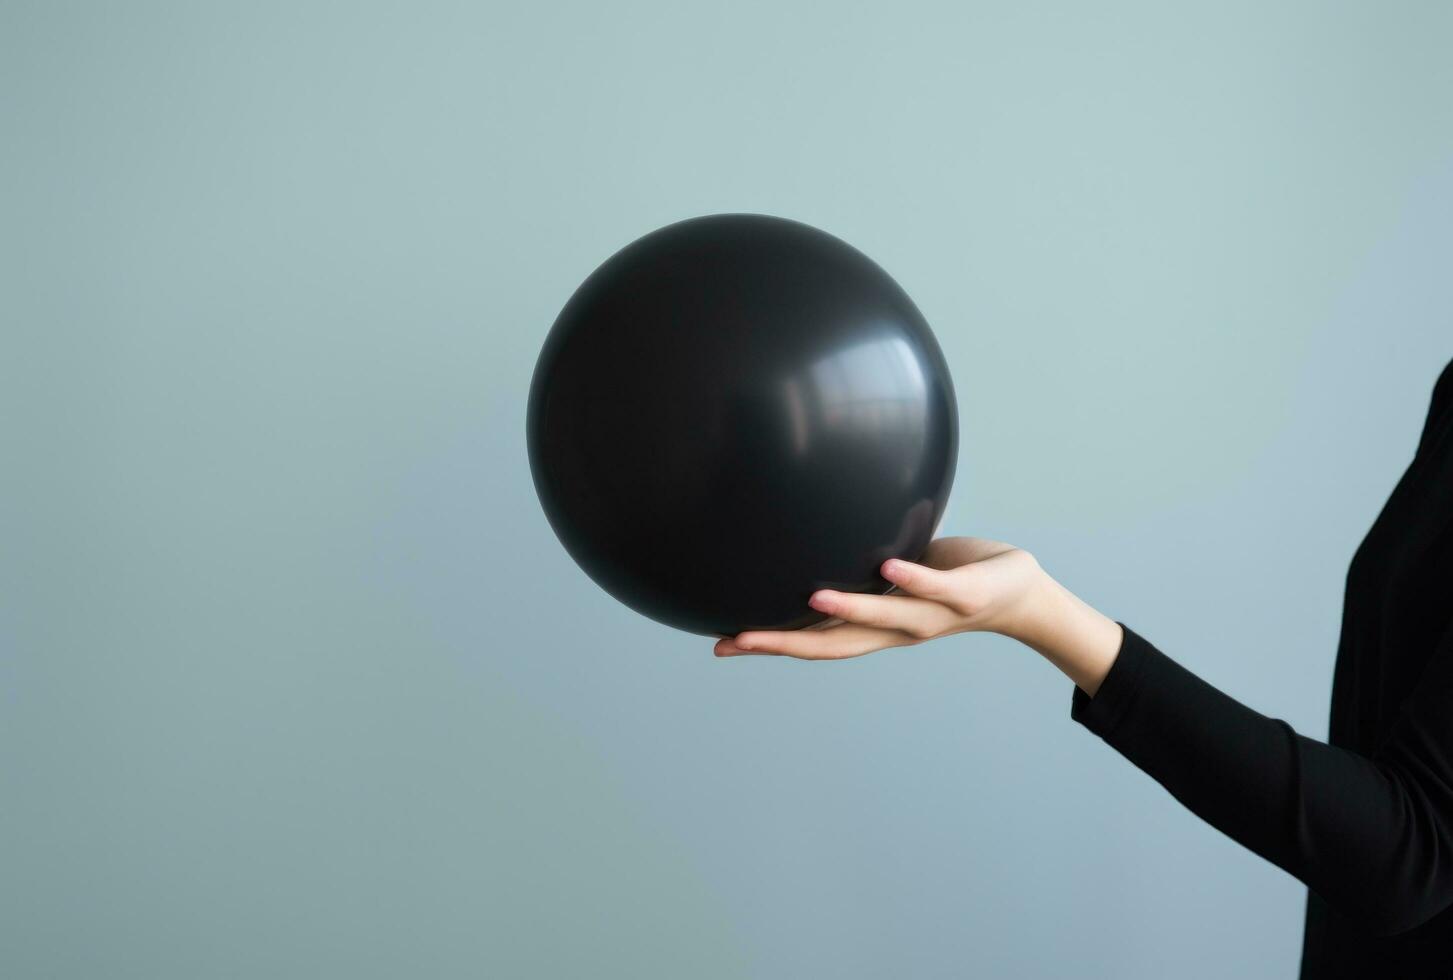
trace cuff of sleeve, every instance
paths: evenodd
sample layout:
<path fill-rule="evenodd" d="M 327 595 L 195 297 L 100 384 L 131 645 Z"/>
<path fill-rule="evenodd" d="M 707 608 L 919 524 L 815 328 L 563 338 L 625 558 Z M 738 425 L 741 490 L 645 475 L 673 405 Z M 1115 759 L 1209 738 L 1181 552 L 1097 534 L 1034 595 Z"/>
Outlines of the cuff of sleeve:
<path fill-rule="evenodd" d="M 1115 660 L 1093 698 L 1076 686 L 1072 698 L 1071 718 L 1105 739 L 1116 729 L 1132 707 L 1140 691 L 1146 663 L 1153 654 L 1150 644 L 1123 623 L 1119 623 L 1123 631 L 1122 645 Z"/>

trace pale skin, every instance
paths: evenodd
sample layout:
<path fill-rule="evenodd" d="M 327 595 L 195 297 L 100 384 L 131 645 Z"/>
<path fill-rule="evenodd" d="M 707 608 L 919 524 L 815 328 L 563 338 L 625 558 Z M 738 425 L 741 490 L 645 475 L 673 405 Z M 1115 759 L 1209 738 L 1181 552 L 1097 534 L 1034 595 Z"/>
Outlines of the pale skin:
<path fill-rule="evenodd" d="M 814 628 L 792 631 L 750 631 L 717 641 L 715 656 L 772 655 L 808 660 L 843 660 L 889 648 L 911 646 L 958 633 L 991 632 L 1014 638 L 1038 652 L 1093 698 L 1118 655 L 1124 632 L 1119 624 L 1083 601 L 1047 574 L 1029 552 L 1001 542 L 971 537 L 949 537 L 932 541 L 919 564 L 892 558 L 882 564 L 881 574 L 895 589 L 887 596 L 820 590 L 811 595 L 809 605 L 831 618 Z"/>

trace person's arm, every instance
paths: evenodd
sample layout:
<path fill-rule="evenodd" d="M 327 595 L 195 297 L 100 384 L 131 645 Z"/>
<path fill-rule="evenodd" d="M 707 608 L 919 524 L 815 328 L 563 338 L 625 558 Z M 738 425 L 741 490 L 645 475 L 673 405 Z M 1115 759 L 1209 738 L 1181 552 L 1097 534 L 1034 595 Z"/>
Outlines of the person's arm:
<path fill-rule="evenodd" d="M 814 595 L 812 605 L 837 619 L 825 629 L 790 632 L 749 632 L 717 643 L 717 656 L 763 653 L 811 659 L 839 659 L 959 632 L 993 630 L 1032 646 L 1075 682 L 1071 715 L 1155 779 L 1197 815 L 1306 883 L 1335 908 L 1382 935 L 1412 928 L 1453 904 L 1453 629 L 1444 637 L 1381 749 L 1367 757 L 1298 735 L 1285 722 L 1261 715 L 1206 683 L 1132 631 L 1090 607 L 1049 577 L 1026 552 L 982 539 L 953 538 L 933 543 L 923 565 L 892 560 L 882 571 L 904 594 L 873 596 L 825 591 Z"/>

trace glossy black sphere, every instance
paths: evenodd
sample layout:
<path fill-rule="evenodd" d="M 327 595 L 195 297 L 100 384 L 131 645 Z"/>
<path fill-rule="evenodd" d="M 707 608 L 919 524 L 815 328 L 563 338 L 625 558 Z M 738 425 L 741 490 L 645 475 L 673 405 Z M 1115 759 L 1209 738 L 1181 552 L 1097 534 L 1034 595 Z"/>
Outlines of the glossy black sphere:
<path fill-rule="evenodd" d="M 800 223 L 762 215 L 734 214 L 694 218 L 659 229 L 622 249 L 597 269 L 569 299 L 544 342 L 529 395 L 527 438 L 534 483 L 548 519 L 572 558 L 609 594 L 648 617 L 695 634 L 731 635 L 746 629 L 797 629 L 823 618 L 805 604 L 817 587 L 875 593 L 888 590 L 877 569 L 889 557 L 919 558 L 943 514 L 955 470 L 958 437 L 955 396 L 945 360 L 924 319 L 904 291 L 869 258 L 835 237 Z"/>

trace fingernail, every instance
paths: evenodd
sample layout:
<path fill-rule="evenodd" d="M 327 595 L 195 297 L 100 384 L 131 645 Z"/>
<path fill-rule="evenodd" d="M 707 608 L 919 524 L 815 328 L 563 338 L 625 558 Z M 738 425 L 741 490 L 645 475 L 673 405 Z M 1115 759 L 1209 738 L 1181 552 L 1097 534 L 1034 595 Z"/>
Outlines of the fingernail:
<path fill-rule="evenodd" d="M 753 649 L 753 645 L 749 642 L 738 639 L 733 642 L 735 647 L 740 651 L 749 651 Z"/>
<path fill-rule="evenodd" d="M 825 591 L 819 591 L 811 596 L 809 602 L 810 606 L 815 609 L 822 612 L 832 612 L 836 605 L 835 597 L 829 592 Z"/>
<path fill-rule="evenodd" d="M 883 575 L 890 578 L 899 576 L 906 570 L 906 566 L 902 562 L 895 560 L 888 560 L 883 567 Z"/>

